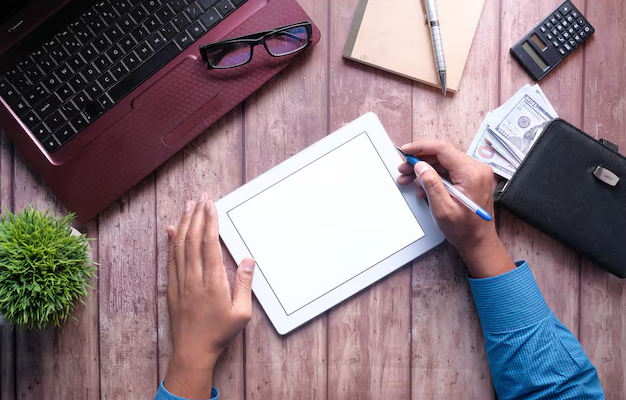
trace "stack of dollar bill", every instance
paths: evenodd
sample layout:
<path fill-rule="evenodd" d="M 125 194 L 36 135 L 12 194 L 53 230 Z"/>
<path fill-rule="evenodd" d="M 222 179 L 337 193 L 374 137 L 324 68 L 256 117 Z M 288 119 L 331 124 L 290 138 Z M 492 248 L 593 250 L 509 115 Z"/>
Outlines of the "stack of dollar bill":
<path fill-rule="evenodd" d="M 466 154 L 492 167 L 495 173 L 505 178 L 510 179 L 549 122 L 558 116 L 538 84 L 531 87 L 528 83 L 504 104 L 495 110 L 487 114 Z"/>

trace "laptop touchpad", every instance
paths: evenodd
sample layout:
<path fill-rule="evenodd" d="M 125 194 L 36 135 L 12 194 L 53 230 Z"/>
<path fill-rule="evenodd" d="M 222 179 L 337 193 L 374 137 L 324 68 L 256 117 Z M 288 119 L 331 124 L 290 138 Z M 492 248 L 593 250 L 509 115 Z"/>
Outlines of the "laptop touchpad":
<path fill-rule="evenodd" d="M 215 89 L 206 84 L 197 78 L 206 73 L 206 66 L 192 56 L 188 56 L 181 62 L 153 85 L 138 96 L 132 102 L 133 112 L 139 112 L 144 114 L 144 118 L 151 121 L 151 125 L 160 127 L 158 134 L 166 145 L 172 145 L 203 121 L 219 110 L 223 104 L 222 98 Z"/>

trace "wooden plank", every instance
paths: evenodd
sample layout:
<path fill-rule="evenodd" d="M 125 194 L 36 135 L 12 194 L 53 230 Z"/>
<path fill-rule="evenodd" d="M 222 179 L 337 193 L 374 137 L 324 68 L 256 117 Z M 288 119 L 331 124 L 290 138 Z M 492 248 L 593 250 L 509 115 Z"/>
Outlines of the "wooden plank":
<path fill-rule="evenodd" d="M 501 239 L 515 260 L 527 260 L 547 302 L 556 315 L 574 334 L 578 334 L 579 296 L 579 258 L 577 254 L 526 223 L 504 209 L 500 213 L 499 227 Z M 501 99 L 503 103 L 526 83 L 534 83 L 530 77 L 509 53 L 509 48 L 563 1 L 557 0 L 550 0 L 537 3 L 536 7 L 528 7 L 528 4 L 512 1 L 503 2 L 502 8 L 501 89 Z M 577 126 L 581 125 L 583 51 L 579 50 L 571 55 L 556 69 L 541 81 L 540 85 L 560 117 L 565 119 Z M 579 0 L 576 4 L 582 9 L 584 2 Z"/>
<path fill-rule="evenodd" d="M 494 397 L 481 329 L 469 288 L 466 268 L 453 247 L 445 243 L 421 260 L 414 263 L 412 274 L 412 399 L 473 398 L 489 399 Z M 413 139 L 424 138 L 446 139 L 463 151 L 467 150 L 486 113 L 498 106 L 498 78 L 497 73 L 498 39 L 499 4 L 497 0 L 486 0 L 458 93 L 443 98 L 440 91 L 415 83 L 413 99 Z"/>
<path fill-rule="evenodd" d="M 304 0 L 299 2 L 322 32 L 322 38 L 314 47 L 303 54 L 282 72 L 249 98 L 245 103 L 245 180 L 249 181 L 274 166 L 323 137 L 327 132 L 327 25 L 328 5 L 326 1 Z M 286 336 L 278 335 L 256 298 L 253 302 L 253 317 L 246 330 L 246 398 L 253 400 L 290 398 L 299 399 L 326 399 L 326 317 L 322 316 Z"/>
<path fill-rule="evenodd" d="M 156 236 L 155 176 L 150 175 L 106 209 L 98 217 L 99 229 L 100 277 L 99 281 L 100 303 L 100 337 L 101 399 L 148 399 L 153 397 L 157 388 L 158 376 L 157 348 Z"/>
<path fill-rule="evenodd" d="M 410 344 L 409 337 L 411 317 L 410 306 L 410 268 L 405 267 L 342 303 L 328 313 L 328 398 L 362 399 L 405 398 L 410 397 Z M 365 113 L 371 111 L 376 113 L 395 143 L 402 144 L 410 141 L 411 131 L 411 81 L 342 58 L 342 52 L 352 21 L 358 0 L 331 2 L 330 40 L 330 133 Z"/>
<path fill-rule="evenodd" d="M 7 322 L 0 322 L 0 400 L 14 400 L 15 395 L 14 366 L 14 333 L 10 326 Z M 0 213 L 4 214 L 4 208 L 12 209 L 13 187 L 12 173 L 13 167 L 13 150 L 12 145 L 4 132 L 0 129 Z"/>
<path fill-rule="evenodd" d="M 242 185 L 242 108 L 238 107 L 187 146 L 157 171 L 156 178 L 158 271 L 157 272 L 158 309 L 159 381 L 164 379 L 171 350 L 171 333 L 167 302 L 167 266 L 168 244 L 166 229 L 169 225 L 177 226 L 182 215 L 183 205 L 187 199 L 197 200 L 202 192 L 207 192 L 214 201 Z M 213 385 L 220 390 L 220 399 L 243 399 L 244 388 L 243 335 L 239 335 L 220 358 L 216 366 Z M 225 247 L 223 251 L 226 268 L 232 286 L 237 267 Z"/>
<path fill-rule="evenodd" d="M 583 115 L 585 132 L 599 139 L 604 138 L 618 145 L 622 154 L 626 154 L 626 78 L 623 73 L 626 68 L 624 53 L 626 46 L 626 9 L 623 2 L 598 2 L 588 1 L 585 15 L 597 30 L 585 48 L 584 101 Z M 626 318 L 623 313 L 626 306 L 626 281 L 617 278 L 587 260 L 583 259 L 581 278 L 581 298 L 580 339 L 587 354 L 596 367 L 607 399 L 622 399 L 626 391 L 626 350 L 623 345 L 626 341 Z"/>
<path fill-rule="evenodd" d="M 98 307 L 97 290 L 91 290 L 89 296 L 85 299 L 86 305 L 79 304 L 74 314 L 78 321 L 69 320 L 60 328 L 49 328 L 41 330 L 16 330 L 17 339 L 16 352 L 16 396 L 22 399 L 99 399 Z M 65 215 L 67 211 L 56 198 L 39 177 L 34 174 L 21 155 L 16 149 L 14 167 L 14 187 L 15 211 L 20 211 L 32 202 L 37 209 L 44 210 L 49 208 L 58 216 Z M 75 226 L 92 237 L 96 236 L 96 225 L 92 224 L 85 226 Z"/>

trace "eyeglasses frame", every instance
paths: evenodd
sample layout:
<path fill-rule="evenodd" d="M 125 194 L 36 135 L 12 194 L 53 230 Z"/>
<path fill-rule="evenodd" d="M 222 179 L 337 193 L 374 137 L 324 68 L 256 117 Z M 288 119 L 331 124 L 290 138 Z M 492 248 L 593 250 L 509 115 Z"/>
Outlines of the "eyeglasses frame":
<path fill-rule="evenodd" d="M 239 37 L 200 46 L 200 53 L 203 60 L 207 62 L 208 69 L 227 69 L 239 67 L 250 63 L 253 57 L 254 48 L 258 45 L 263 45 L 270 56 L 278 58 L 290 55 L 304 50 L 310 46 L 312 42 L 312 23 L 309 21 L 302 21 L 300 22 L 273 29 Z M 270 52 L 265 41 L 266 38 L 274 34 L 298 27 L 302 27 L 306 28 L 308 40 L 305 46 L 287 53 L 279 55 L 275 55 Z M 232 66 L 222 67 L 214 67 L 208 60 L 207 53 L 228 44 L 233 44 L 237 43 L 250 44 L 250 58 L 244 63 Z"/>

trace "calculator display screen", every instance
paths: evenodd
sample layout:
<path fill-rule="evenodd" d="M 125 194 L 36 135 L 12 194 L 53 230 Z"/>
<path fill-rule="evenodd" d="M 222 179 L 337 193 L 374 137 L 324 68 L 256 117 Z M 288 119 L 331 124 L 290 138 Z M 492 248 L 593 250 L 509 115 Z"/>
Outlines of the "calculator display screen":
<path fill-rule="evenodd" d="M 544 71 L 548 69 L 549 67 L 536 52 L 532 47 L 528 41 L 527 41 L 523 43 L 522 47 L 538 65 Z"/>
<path fill-rule="evenodd" d="M 537 34 L 533 34 L 533 35 L 531 38 L 536 45 L 540 48 L 540 50 L 544 51 L 547 47 L 543 42 L 538 36 Z"/>

